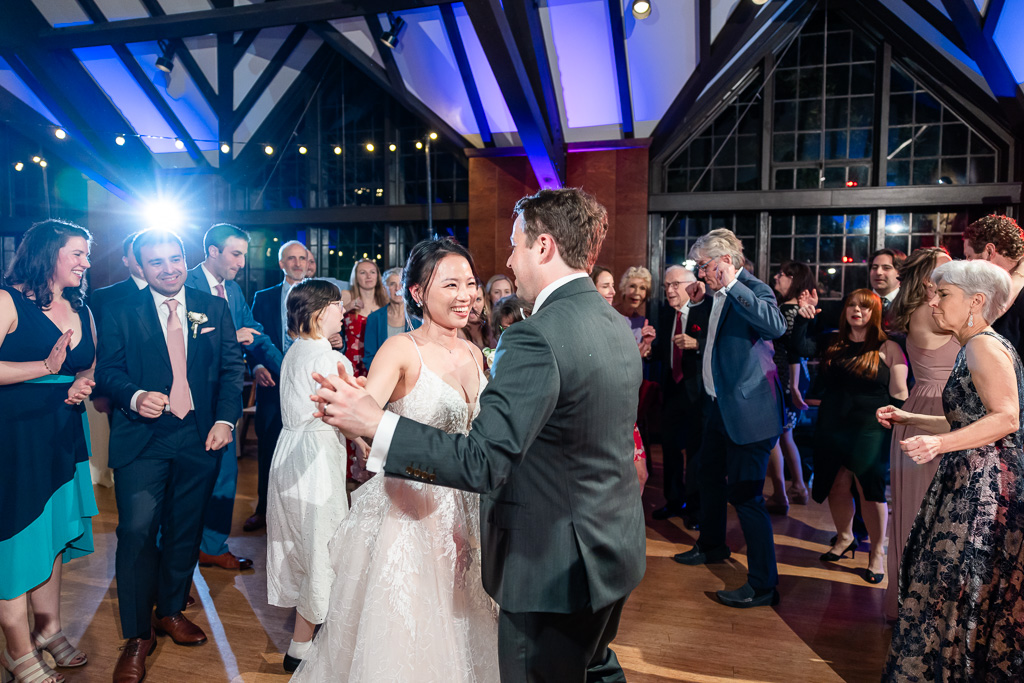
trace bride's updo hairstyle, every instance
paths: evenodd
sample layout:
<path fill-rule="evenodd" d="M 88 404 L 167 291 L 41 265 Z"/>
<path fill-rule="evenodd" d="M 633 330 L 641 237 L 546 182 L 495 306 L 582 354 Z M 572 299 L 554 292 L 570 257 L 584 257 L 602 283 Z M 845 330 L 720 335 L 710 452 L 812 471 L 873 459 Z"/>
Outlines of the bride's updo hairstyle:
<path fill-rule="evenodd" d="M 316 337 L 323 337 L 317 320 L 321 312 L 328 306 L 341 300 L 341 293 L 337 286 L 327 280 L 311 279 L 305 279 L 292 287 L 287 299 L 287 314 L 288 332 L 292 339 L 304 334 Z"/>
<path fill-rule="evenodd" d="M 422 299 L 427 288 L 432 279 L 438 263 L 445 257 L 451 255 L 461 256 L 467 260 L 473 273 L 476 273 L 473 259 L 468 250 L 451 237 L 422 241 L 415 245 L 411 251 L 402 276 L 402 283 L 407 313 L 422 318 L 423 314 Z M 417 301 L 410 290 L 413 285 L 419 285 L 421 301 Z"/>

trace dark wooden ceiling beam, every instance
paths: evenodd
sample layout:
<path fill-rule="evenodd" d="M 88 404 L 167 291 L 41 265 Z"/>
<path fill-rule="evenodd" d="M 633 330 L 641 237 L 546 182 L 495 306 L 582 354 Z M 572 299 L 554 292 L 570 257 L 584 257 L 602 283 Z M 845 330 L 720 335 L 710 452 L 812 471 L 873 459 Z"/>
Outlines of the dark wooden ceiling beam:
<path fill-rule="evenodd" d="M 211 167 L 202 152 L 198 147 L 187 129 L 150 79 L 135 57 L 124 44 L 112 46 L 119 59 L 151 103 L 182 143 L 190 157 L 199 167 L 206 168 Z M 97 24 L 107 23 L 107 18 L 94 0 L 78 0 L 78 4 L 92 21 Z"/>
<path fill-rule="evenodd" d="M 634 127 L 630 80 L 626 51 L 626 43 L 622 5 L 622 0 L 607 0 L 608 10 L 615 67 L 619 107 L 623 137 L 631 139 L 634 135 Z"/>
<path fill-rule="evenodd" d="M 306 25 L 299 25 L 294 27 L 285 40 L 262 71 L 245 96 L 235 109 L 231 126 L 232 133 L 239 127 L 257 101 L 264 93 L 286 62 L 292 55 L 308 31 Z"/>
<path fill-rule="evenodd" d="M 289 2 L 267 2 L 255 4 L 108 22 L 104 25 L 82 25 L 48 29 L 19 38 L 14 32 L 0 38 L 18 41 L 14 48 L 30 42 L 47 49 L 62 49 L 171 39 L 228 32 L 235 32 L 361 16 L 371 13 L 408 10 L 438 5 L 452 0 L 289 0 Z"/>
<path fill-rule="evenodd" d="M 519 136 L 540 186 L 544 188 L 561 187 L 565 181 L 565 145 L 553 139 L 552 131 L 542 112 L 540 100 L 536 94 L 535 85 L 530 79 L 507 17 L 499 0 L 477 0 L 464 5 L 478 35 L 483 37 L 482 46 L 517 129 Z M 549 110 L 550 120 L 554 120 L 559 113 Z M 533 47 L 536 52 L 543 52 L 542 43 Z M 505 3 L 520 5 L 525 3 Z"/>
<path fill-rule="evenodd" d="M 482 141 L 487 148 L 494 145 L 493 139 L 482 102 L 479 93 L 454 12 L 451 5 L 440 5 L 440 10 L 443 24 L 459 70 Z"/>
<path fill-rule="evenodd" d="M 465 138 L 416 97 L 411 96 L 404 87 L 404 81 L 400 90 L 393 87 L 386 71 L 375 61 L 341 34 L 327 22 L 318 22 L 310 25 L 310 29 L 323 39 L 325 43 L 342 56 L 346 61 L 360 69 L 363 73 L 432 129 L 437 132 L 441 139 L 453 150 L 460 151 L 473 146 Z"/>

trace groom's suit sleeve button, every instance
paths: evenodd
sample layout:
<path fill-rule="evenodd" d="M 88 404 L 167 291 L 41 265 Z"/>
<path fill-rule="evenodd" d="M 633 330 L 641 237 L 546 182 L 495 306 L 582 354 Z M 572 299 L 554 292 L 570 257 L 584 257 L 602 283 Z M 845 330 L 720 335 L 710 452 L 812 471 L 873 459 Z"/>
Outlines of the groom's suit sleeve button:
<path fill-rule="evenodd" d="M 410 476 L 414 475 L 413 474 L 413 469 L 411 466 L 407 466 L 405 470 L 406 474 Z"/>

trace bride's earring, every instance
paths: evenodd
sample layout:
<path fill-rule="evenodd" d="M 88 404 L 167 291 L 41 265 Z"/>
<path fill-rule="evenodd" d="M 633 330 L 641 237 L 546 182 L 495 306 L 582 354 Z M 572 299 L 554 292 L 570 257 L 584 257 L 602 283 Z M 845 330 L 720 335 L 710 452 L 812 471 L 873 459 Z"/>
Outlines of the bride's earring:
<path fill-rule="evenodd" d="M 969 316 L 967 324 L 969 328 L 974 326 L 973 317 L 973 311 Z"/>

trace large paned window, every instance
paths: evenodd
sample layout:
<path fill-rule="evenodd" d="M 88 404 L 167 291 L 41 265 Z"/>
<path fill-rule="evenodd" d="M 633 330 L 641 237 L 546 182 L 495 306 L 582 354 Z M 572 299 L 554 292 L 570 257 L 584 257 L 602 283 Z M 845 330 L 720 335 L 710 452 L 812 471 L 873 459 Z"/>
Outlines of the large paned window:
<path fill-rule="evenodd" d="M 668 227 L 665 243 L 665 264 L 681 264 L 689 258 L 689 251 L 698 237 L 714 229 L 725 228 L 732 230 L 740 239 L 744 246 L 744 254 L 752 260 L 756 254 L 755 250 L 758 216 L 756 212 L 730 213 L 717 213 L 684 214 L 677 216 Z"/>
<path fill-rule="evenodd" d="M 698 135 L 670 162 L 666 170 L 668 192 L 690 192 L 756 190 L 760 188 L 759 157 L 762 110 L 760 92 L 762 80 L 757 77 Z"/>
<path fill-rule="evenodd" d="M 972 129 L 947 106 L 943 104 L 903 69 L 894 64 L 891 70 L 891 96 L 889 102 L 888 168 L 887 185 L 931 185 L 938 184 L 957 185 L 994 182 L 996 178 L 996 150 L 979 133 Z"/>
<path fill-rule="evenodd" d="M 827 28 L 823 22 L 813 20 L 795 41 L 781 54 L 775 77 L 775 94 L 772 145 L 772 164 L 775 189 L 809 189 L 866 186 L 871 184 L 870 161 L 874 151 L 873 131 L 875 99 L 875 71 L 876 49 L 872 44 L 838 21 L 830 18 Z"/>
<path fill-rule="evenodd" d="M 870 252 L 870 214 L 816 214 L 812 213 L 784 214 L 771 215 L 770 271 L 774 273 L 783 262 L 793 260 L 803 262 L 815 269 L 819 285 L 819 295 L 823 298 L 841 298 L 845 293 L 867 285 L 867 263 Z"/>
<path fill-rule="evenodd" d="M 921 247 L 942 246 L 955 258 L 963 257 L 962 233 L 969 223 L 991 212 L 1016 214 L 1018 171 L 1012 155 L 1018 145 L 988 94 L 942 70 L 950 66 L 905 59 L 898 44 L 880 41 L 870 18 L 861 15 L 854 4 L 837 9 L 813 11 L 795 37 L 773 46 L 773 53 L 742 73 L 740 67 L 691 111 L 677 151 L 655 153 L 654 178 L 660 178 L 660 208 L 665 233 L 659 254 L 665 263 L 683 263 L 696 239 L 713 228 L 728 227 L 740 234 L 757 275 L 767 278 L 786 260 L 802 261 L 815 269 L 822 299 L 839 299 L 868 283 L 868 261 L 873 250 L 884 246 L 908 253 Z M 1001 184 L 987 200 L 962 185 Z M 759 178 L 762 160 L 769 177 Z M 722 190 L 733 195 L 713 196 Z"/>

